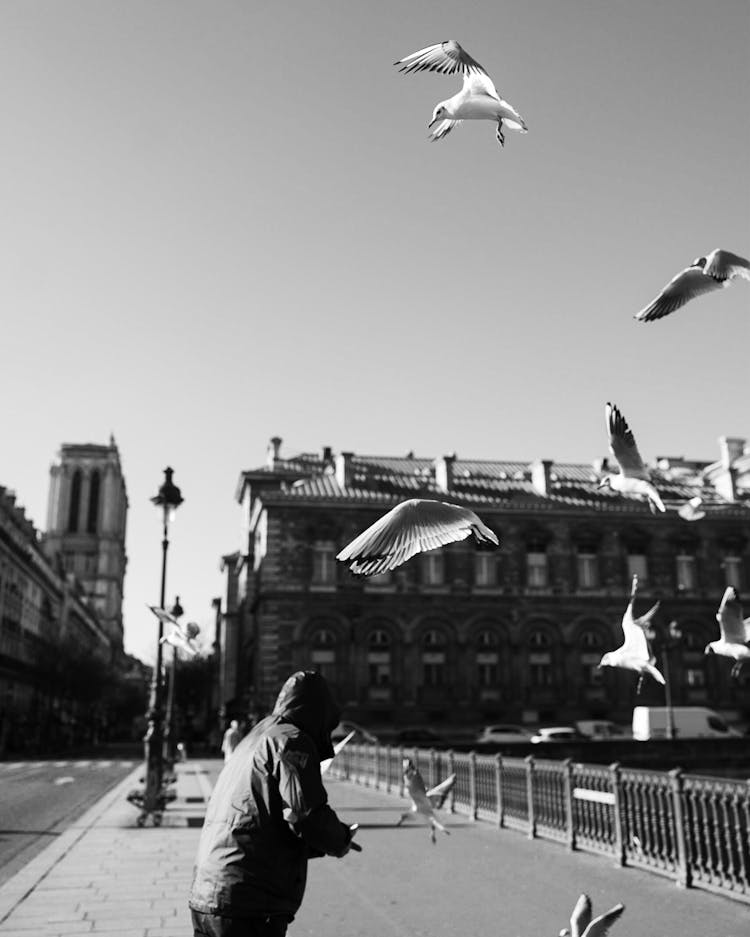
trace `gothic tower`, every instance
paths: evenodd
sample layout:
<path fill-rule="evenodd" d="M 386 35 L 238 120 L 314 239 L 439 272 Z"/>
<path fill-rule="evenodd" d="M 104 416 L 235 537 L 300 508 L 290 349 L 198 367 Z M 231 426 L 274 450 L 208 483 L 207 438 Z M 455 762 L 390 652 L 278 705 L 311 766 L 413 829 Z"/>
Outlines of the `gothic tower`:
<path fill-rule="evenodd" d="M 44 537 L 45 553 L 51 561 L 59 563 L 66 572 L 73 573 L 114 643 L 121 649 L 123 642 L 122 604 L 124 579 L 127 561 L 125 550 L 125 535 L 128 500 L 118 452 L 113 436 L 108 445 L 86 444 L 63 444 L 56 463 L 51 466 L 47 522 L 47 531 Z"/>

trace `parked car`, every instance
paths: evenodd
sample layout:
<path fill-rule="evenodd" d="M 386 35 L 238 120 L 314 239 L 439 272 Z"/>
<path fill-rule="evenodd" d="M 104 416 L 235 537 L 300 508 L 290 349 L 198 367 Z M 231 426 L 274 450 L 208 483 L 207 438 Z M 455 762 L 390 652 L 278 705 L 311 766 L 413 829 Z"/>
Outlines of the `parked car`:
<path fill-rule="evenodd" d="M 508 724 L 486 725 L 478 735 L 476 741 L 478 743 L 499 743 L 528 742 L 531 737 L 531 732 L 521 726 Z"/>
<path fill-rule="evenodd" d="M 580 720 L 575 722 L 575 728 L 583 735 L 591 739 L 601 739 L 628 738 L 632 737 L 632 733 L 629 727 L 621 726 L 609 720 Z"/>
<path fill-rule="evenodd" d="M 671 707 L 671 721 L 674 738 L 718 738 L 739 737 L 740 733 L 728 726 L 725 720 L 714 710 L 704 707 Z M 667 707 L 658 707 L 636 706 L 633 711 L 632 731 L 634 739 L 642 741 L 667 737 L 667 727 L 670 716 Z"/>
<path fill-rule="evenodd" d="M 355 733 L 351 741 L 360 744 L 377 744 L 378 740 L 377 736 L 361 726 L 351 721 L 341 721 L 336 727 L 331 734 L 331 738 L 334 743 L 340 741 L 353 731 Z"/>
<path fill-rule="evenodd" d="M 443 741 L 442 737 L 435 731 L 426 727 L 411 727 L 402 729 L 395 733 L 394 742 L 397 745 L 412 744 L 431 744 Z"/>
<path fill-rule="evenodd" d="M 539 728 L 536 734 L 531 737 L 530 741 L 535 744 L 542 743 L 550 743 L 585 740 L 585 736 L 581 735 L 574 726 L 556 726 Z"/>

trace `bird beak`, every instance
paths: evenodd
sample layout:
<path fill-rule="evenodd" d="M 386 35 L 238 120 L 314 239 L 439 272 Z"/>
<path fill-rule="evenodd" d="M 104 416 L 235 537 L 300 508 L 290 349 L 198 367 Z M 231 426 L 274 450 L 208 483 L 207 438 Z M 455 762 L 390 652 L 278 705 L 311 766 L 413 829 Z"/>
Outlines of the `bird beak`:
<path fill-rule="evenodd" d="M 428 128 L 432 128 L 433 125 L 437 122 L 438 118 L 434 118 L 427 124 Z"/>

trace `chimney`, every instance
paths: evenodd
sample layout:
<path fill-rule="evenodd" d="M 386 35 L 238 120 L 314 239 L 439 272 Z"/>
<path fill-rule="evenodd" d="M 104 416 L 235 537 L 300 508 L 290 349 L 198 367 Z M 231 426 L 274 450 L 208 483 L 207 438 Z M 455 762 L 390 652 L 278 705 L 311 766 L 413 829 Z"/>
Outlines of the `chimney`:
<path fill-rule="evenodd" d="M 744 438 L 721 436 L 719 439 L 720 455 L 720 460 L 723 468 L 728 469 L 732 466 L 735 461 L 743 455 L 746 441 Z"/>
<path fill-rule="evenodd" d="M 343 451 L 335 455 L 335 475 L 336 481 L 340 487 L 347 488 L 352 486 L 353 478 L 353 452 Z"/>
<path fill-rule="evenodd" d="M 546 497 L 550 494 L 550 477 L 551 467 L 553 464 L 553 460 L 535 460 L 530 466 L 532 485 L 537 494 Z"/>
<path fill-rule="evenodd" d="M 453 477 L 454 463 L 457 457 L 455 452 L 436 459 L 434 463 L 435 469 L 435 480 L 437 488 L 443 492 L 448 493 L 453 490 Z"/>
<path fill-rule="evenodd" d="M 270 439 L 268 444 L 266 462 L 268 468 L 273 469 L 276 467 L 276 463 L 280 458 L 280 449 L 282 442 L 282 438 L 275 436 Z"/>

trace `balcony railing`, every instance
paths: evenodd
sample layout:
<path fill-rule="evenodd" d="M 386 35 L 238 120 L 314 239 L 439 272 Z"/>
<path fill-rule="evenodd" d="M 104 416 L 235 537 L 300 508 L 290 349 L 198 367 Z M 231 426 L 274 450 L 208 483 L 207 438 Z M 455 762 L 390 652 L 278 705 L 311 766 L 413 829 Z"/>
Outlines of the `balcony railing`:
<path fill-rule="evenodd" d="M 750 783 L 683 774 L 679 769 L 667 772 L 551 760 L 394 747 L 349 745 L 334 759 L 330 775 L 405 796 L 401 765 L 405 754 L 415 762 L 429 788 L 455 771 L 457 779 L 445 809 L 523 832 L 528 836 L 558 841 L 572 850 L 579 849 L 607 856 L 619 865 L 636 867 L 671 878 L 679 885 L 706 889 L 750 904 Z"/>

